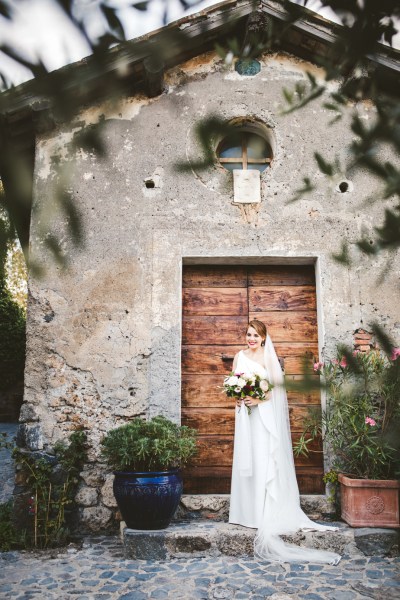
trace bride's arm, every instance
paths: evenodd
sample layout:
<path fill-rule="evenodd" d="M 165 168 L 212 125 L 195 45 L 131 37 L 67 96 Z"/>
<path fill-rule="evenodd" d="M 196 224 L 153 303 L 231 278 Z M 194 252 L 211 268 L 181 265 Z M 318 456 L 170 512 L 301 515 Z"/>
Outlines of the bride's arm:
<path fill-rule="evenodd" d="M 235 356 L 233 362 L 232 370 L 234 374 L 236 372 L 237 364 L 238 363 L 239 351 Z M 243 401 L 241 400 L 237 400 L 236 403 L 237 406 L 240 407 Z"/>
<path fill-rule="evenodd" d="M 233 362 L 232 372 L 233 371 L 235 373 L 237 367 L 239 352 L 235 355 Z"/>

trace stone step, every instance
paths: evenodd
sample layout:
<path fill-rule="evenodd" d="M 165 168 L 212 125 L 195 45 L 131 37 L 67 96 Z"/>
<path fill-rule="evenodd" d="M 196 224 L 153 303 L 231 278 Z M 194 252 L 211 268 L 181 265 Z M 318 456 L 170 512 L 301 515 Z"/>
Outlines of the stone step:
<path fill-rule="evenodd" d="M 196 494 L 198 495 L 183 494 L 179 507 L 174 520 L 178 521 L 196 519 L 211 519 L 214 521 L 228 521 L 230 497 L 230 494 Z M 325 495 L 301 495 L 300 500 L 301 506 L 304 512 L 313 520 L 328 519 L 332 519 L 335 512 L 333 502 Z"/>
<path fill-rule="evenodd" d="M 253 543 L 256 530 L 223 522 L 198 521 L 174 522 L 165 530 L 143 531 L 130 529 L 125 526 L 121 527 L 126 557 L 133 559 L 162 560 L 173 558 L 221 556 L 219 555 L 236 556 L 253 556 Z M 296 545 L 314 547 L 352 556 L 360 553 L 355 543 L 355 530 L 343 523 L 333 523 L 340 528 L 336 531 L 312 532 L 299 532 L 293 535 L 285 536 L 285 540 Z"/>

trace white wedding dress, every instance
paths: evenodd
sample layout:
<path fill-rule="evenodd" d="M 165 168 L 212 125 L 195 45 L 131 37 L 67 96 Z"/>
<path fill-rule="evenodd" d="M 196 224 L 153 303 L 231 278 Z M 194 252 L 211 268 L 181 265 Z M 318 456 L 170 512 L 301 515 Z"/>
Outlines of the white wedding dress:
<path fill-rule="evenodd" d="M 257 374 L 268 379 L 274 386 L 269 399 L 252 408 L 249 416 L 246 405 L 236 408 L 235 421 L 235 432 L 229 522 L 258 529 L 254 544 L 255 556 L 265 559 L 290 562 L 297 561 L 308 561 L 335 564 L 340 560 L 340 556 L 334 553 L 322 550 L 295 546 L 284 542 L 280 536 L 301 530 L 335 530 L 336 528 L 318 524 L 310 520 L 301 509 L 293 458 L 286 392 L 283 383 L 283 374 L 270 337 L 267 336 L 264 353 L 265 369 L 259 364 L 247 357 L 242 350 L 239 354 L 235 373 Z"/>

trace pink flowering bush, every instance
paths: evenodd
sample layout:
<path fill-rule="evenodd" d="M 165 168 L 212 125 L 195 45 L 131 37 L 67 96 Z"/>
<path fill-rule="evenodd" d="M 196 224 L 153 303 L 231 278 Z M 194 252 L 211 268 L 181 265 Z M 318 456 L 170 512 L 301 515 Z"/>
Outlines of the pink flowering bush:
<path fill-rule="evenodd" d="M 319 362 L 314 363 L 314 372 L 321 375 L 322 384 L 326 391 L 326 407 L 321 416 L 316 414 L 311 414 L 304 431 L 295 447 L 295 453 L 307 455 L 310 451 L 310 445 L 315 438 L 321 437 L 334 456 L 333 469 L 358 478 L 383 479 L 400 477 L 400 348 L 393 348 L 389 357 L 375 349 L 367 353 L 355 352 L 346 354 L 325 363 Z"/>

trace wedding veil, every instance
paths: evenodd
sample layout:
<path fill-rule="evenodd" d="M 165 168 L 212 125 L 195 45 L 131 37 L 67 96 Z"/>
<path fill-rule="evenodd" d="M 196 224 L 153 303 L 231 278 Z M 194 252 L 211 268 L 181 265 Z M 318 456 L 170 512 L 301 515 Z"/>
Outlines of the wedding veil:
<path fill-rule="evenodd" d="M 281 535 L 294 533 L 299 530 L 333 530 L 337 528 L 322 525 L 315 523 L 308 518 L 300 507 L 300 497 L 296 478 L 292 448 L 288 406 L 282 370 L 269 334 L 266 340 L 264 354 L 266 368 L 271 382 L 274 386 L 271 400 L 259 404 L 260 417 L 269 434 L 269 454 L 265 501 L 263 516 L 257 532 L 254 544 L 255 556 L 265 559 L 291 562 L 296 561 L 306 561 L 336 564 L 340 560 L 340 556 L 334 553 L 318 549 L 299 547 L 285 542 L 281 539 Z"/>

